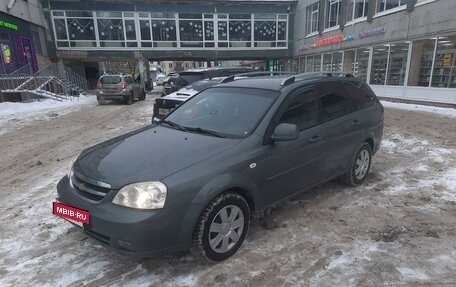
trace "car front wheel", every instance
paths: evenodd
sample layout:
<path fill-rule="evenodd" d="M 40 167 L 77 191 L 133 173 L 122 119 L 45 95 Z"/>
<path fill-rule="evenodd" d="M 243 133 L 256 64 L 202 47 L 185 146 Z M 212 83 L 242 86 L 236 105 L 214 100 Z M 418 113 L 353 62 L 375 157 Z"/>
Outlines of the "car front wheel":
<path fill-rule="evenodd" d="M 363 183 L 367 177 L 370 168 L 372 157 L 372 149 L 370 145 L 366 142 L 357 150 L 355 157 L 352 161 L 352 163 L 349 171 L 342 177 L 342 181 L 349 185 L 355 186 L 359 185 Z"/>
<path fill-rule="evenodd" d="M 226 259 L 234 254 L 239 248 L 243 242 L 247 234 L 250 223 L 250 210 L 246 201 L 241 195 L 234 193 L 224 193 L 215 198 L 205 209 L 200 217 L 194 232 L 193 239 L 193 244 L 191 251 L 195 256 L 209 261 L 218 262 Z"/>

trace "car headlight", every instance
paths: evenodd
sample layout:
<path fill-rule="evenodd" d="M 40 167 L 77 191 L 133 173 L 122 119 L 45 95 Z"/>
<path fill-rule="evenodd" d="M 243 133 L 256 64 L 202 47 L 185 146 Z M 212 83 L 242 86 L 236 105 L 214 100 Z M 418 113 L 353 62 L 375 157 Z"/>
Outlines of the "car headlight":
<path fill-rule="evenodd" d="M 128 207 L 140 209 L 156 209 L 163 208 L 165 203 L 167 192 L 167 187 L 163 183 L 159 182 L 141 182 L 127 185 L 121 188 L 114 198 L 112 202 L 116 204 Z"/>

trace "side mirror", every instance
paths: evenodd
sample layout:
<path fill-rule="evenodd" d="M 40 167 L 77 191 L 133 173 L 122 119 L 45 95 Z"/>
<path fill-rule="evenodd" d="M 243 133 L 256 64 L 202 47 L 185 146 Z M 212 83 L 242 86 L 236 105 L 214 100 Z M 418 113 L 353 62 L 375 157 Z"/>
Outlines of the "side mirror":
<path fill-rule="evenodd" d="M 272 141 L 291 141 L 296 139 L 299 137 L 299 133 L 297 125 L 285 123 L 280 123 L 275 129 L 271 137 Z"/>

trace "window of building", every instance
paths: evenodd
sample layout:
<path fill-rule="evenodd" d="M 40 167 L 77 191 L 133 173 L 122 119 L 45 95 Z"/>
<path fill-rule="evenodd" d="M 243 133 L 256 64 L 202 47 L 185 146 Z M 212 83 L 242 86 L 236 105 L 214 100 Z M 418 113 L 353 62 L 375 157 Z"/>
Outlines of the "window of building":
<path fill-rule="evenodd" d="M 260 46 L 275 47 L 276 43 L 277 33 L 276 35 L 277 27 L 277 22 L 275 14 L 255 14 L 254 17 L 255 21 L 254 22 L 254 36 L 255 46 Z"/>
<path fill-rule="evenodd" d="M 333 27 L 339 25 L 340 13 L 341 12 L 340 8 L 342 0 L 328 0 L 326 6 L 326 21 L 325 28 L 328 28 Z"/>
<path fill-rule="evenodd" d="M 173 68 L 173 63 L 169 63 L 169 68 Z"/>
<path fill-rule="evenodd" d="M 433 69 L 431 86 L 433 87 L 456 88 L 456 36 L 450 36 L 446 37 L 438 37 L 437 49 L 435 57 L 434 69 Z"/>
<path fill-rule="evenodd" d="M 96 47 L 95 37 L 94 20 L 87 18 L 67 18 L 68 31 L 70 43 L 70 47 Z"/>
<path fill-rule="evenodd" d="M 407 66 L 409 43 L 395 43 L 390 45 L 389 62 L 388 67 L 387 80 L 386 85 L 396 85 L 403 86 L 405 82 L 405 78 Z"/>
<path fill-rule="evenodd" d="M 308 7 L 307 8 L 307 34 L 310 34 L 318 32 L 319 28 L 319 2 L 316 3 Z"/>
<path fill-rule="evenodd" d="M 362 48 L 356 50 L 355 62 L 354 63 L 353 72 L 356 77 L 360 78 L 365 81 L 367 81 L 368 68 L 369 56 L 370 51 L 369 48 Z"/>
<path fill-rule="evenodd" d="M 385 83 L 386 72 L 388 60 L 388 55 L 389 45 L 384 45 L 380 46 L 374 46 L 373 51 L 371 69 L 370 84 L 377 85 L 384 85 Z"/>
<path fill-rule="evenodd" d="M 335 52 L 333 53 L 323 54 L 323 61 L 322 70 L 325 71 L 342 71 L 342 52 Z"/>
<path fill-rule="evenodd" d="M 229 47 L 251 47 L 251 39 L 252 41 L 251 34 L 251 14 L 229 14 Z"/>
<path fill-rule="evenodd" d="M 434 52 L 437 39 L 427 39 L 423 40 L 413 41 L 412 51 L 410 63 L 410 69 L 408 83 L 409 86 L 419 86 L 428 87 L 430 86 L 430 82 L 434 57 Z"/>
<path fill-rule="evenodd" d="M 179 30 L 181 43 L 181 47 L 203 47 L 203 27 L 202 14 L 194 14 L 181 13 L 179 16 Z"/>
<path fill-rule="evenodd" d="M 410 0 L 378 0 L 377 3 L 377 12 L 381 12 L 399 7 L 400 6 L 406 5 L 409 1 Z"/>
<path fill-rule="evenodd" d="M 367 17 L 368 8 L 368 4 L 369 0 L 351 0 L 348 2 L 347 9 L 347 15 L 346 13 L 347 18 L 347 22 L 348 22 L 361 18 Z"/>
<path fill-rule="evenodd" d="M 287 123 L 297 125 L 299 130 L 301 131 L 317 124 L 318 120 L 318 116 L 316 103 L 313 91 L 307 91 L 301 93 L 297 95 L 287 107 L 281 116 L 279 122 L 282 123 Z"/>

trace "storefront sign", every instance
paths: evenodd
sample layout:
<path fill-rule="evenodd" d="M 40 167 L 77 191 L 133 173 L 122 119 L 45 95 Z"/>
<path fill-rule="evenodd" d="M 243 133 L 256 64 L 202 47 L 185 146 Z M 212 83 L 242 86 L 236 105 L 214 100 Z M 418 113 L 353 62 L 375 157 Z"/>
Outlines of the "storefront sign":
<path fill-rule="evenodd" d="M 382 28 L 371 29 L 373 30 L 364 31 L 359 33 L 359 38 L 362 38 L 374 36 L 381 34 L 384 34 L 386 32 L 386 28 L 384 27 L 380 27 Z"/>
<path fill-rule="evenodd" d="M 1 20 L 0 21 L 0 27 L 2 27 L 17 31 L 18 29 L 17 25 Z"/>
<path fill-rule="evenodd" d="M 312 45 L 311 44 L 311 48 L 321 47 L 324 46 L 336 44 L 347 41 L 351 41 L 355 39 L 355 37 L 353 36 L 338 35 L 336 36 L 318 40 Z"/>

